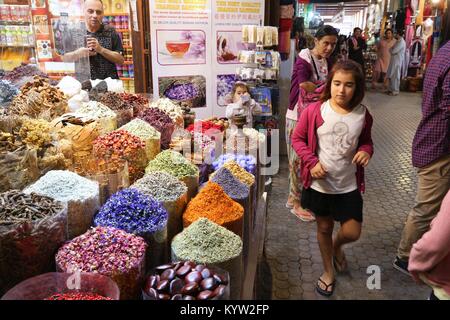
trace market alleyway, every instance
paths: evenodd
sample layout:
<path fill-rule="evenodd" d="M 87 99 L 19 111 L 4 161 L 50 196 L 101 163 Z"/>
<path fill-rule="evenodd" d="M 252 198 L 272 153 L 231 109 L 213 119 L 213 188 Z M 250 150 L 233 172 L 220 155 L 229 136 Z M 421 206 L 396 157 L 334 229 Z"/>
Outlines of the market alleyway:
<path fill-rule="evenodd" d="M 366 193 L 364 197 L 364 218 L 362 235 L 359 241 L 346 247 L 345 251 L 349 265 L 349 274 L 337 275 L 337 285 L 332 299 L 427 299 L 430 289 L 425 286 L 419 286 L 409 277 L 393 269 L 392 265 L 406 216 L 414 202 L 416 186 L 416 173 L 411 164 L 411 142 L 421 116 L 420 108 L 421 94 L 402 92 L 399 96 L 391 97 L 381 93 L 368 92 L 365 102 L 374 117 L 373 138 L 375 145 L 375 154 L 366 173 Z M 326 299 L 315 293 L 314 287 L 322 271 L 321 257 L 316 237 L 316 224 L 302 222 L 286 209 L 288 177 L 287 159 L 283 157 L 279 174 L 274 177 L 268 210 L 265 245 L 266 264 L 261 274 L 265 279 L 262 287 L 258 288 L 259 298 L 274 299 Z M 366 284 L 369 275 L 366 268 L 371 265 L 378 265 L 381 269 L 381 289 L 368 290 Z"/>

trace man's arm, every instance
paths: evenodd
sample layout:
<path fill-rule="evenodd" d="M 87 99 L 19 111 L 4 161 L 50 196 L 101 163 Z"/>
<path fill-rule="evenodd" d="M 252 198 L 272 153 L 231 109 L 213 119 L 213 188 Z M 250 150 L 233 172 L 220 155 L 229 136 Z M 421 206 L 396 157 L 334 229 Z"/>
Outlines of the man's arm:
<path fill-rule="evenodd" d="M 120 64 L 119 65 L 123 64 L 125 60 L 123 56 L 123 55 L 118 52 L 112 51 L 105 48 L 101 47 L 101 49 L 98 53 L 100 54 L 108 60 L 116 64 Z"/>
<path fill-rule="evenodd" d="M 87 58 L 88 57 L 96 54 L 95 52 L 91 52 L 88 48 L 80 48 L 72 52 L 64 54 L 62 58 L 63 62 L 75 62 L 83 58 Z"/>

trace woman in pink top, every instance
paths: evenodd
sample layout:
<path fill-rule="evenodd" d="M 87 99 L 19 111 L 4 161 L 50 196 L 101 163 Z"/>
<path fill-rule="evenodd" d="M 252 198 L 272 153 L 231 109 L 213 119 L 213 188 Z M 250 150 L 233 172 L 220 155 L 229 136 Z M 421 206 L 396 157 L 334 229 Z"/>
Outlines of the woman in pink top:
<path fill-rule="evenodd" d="M 381 76 L 385 83 L 385 78 L 386 74 L 390 61 L 391 55 L 389 50 L 396 42 L 393 36 L 393 33 L 391 29 L 385 29 L 385 38 L 381 40 L 378 46 L 377 50 L 378 58 L 375 64 L 374 68 L 374 72 L 372 82 L 372 88 L 376 89 L 376 84 L 379 80 Z M 385 84 L 385 89 L 387 89 L 386 86 Z"/>
<path fill-rule="evenodd" d="M 410 254 L 408 267 L 409 271 L 417 282 L 429 285 L 433 290 L 430 296 L 430 300 L 450 300 L 450 190 L 442 202 L 440 211 L 436 217 L 432 220 L 430 230 L 423 235 L 421 239 L 416 242 L 413 246 Z"/>

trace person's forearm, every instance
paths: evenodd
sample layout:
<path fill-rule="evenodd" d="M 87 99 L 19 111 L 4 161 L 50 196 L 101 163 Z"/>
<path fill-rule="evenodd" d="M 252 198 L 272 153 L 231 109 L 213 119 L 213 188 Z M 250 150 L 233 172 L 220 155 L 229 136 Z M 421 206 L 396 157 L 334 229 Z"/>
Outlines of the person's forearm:
<path fill-rule="evenodd" d="M 80 58 L 79 53 L 78 55 L 77 51 L 73 51 L 75 52 L 72 52 L 64 54 L 62 58 L 63 62 L 74 62 L 79 60 Z"/>
<path fill-rule="evenodd" d="M 99 53 L 109 61 L 119 65 L 124 63 L 124 58 L 120 53 L 103 48 L 102 49 Z"/>

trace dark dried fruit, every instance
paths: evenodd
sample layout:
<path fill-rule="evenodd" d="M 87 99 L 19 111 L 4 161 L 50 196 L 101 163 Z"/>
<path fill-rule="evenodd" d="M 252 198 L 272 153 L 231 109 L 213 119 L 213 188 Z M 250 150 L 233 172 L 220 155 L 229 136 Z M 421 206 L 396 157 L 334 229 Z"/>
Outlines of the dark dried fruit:
<path fill-rule="evenodd" d="M 195 294 L 199 289 L 199 285 L 197 283 L 193 282 L 194 283 L 189 283 L 185 285 L 182 289 L 182 293 L 190 295 L 191 294 Z"/>
<path fill-rule="evenodd" d="M 193 271 L 188 274 L 187 275 L 185 279 L 186 282 L 199 282 L 203 279 L 201 273 L 197 271 Z"/>
<path fill-rule="evenodd" d="M 198 300 L 206 300 L 212 298 L 214 295 L 212 291 L 206 290 L 204 291 L 202 291 L 197 297 Z"/>

